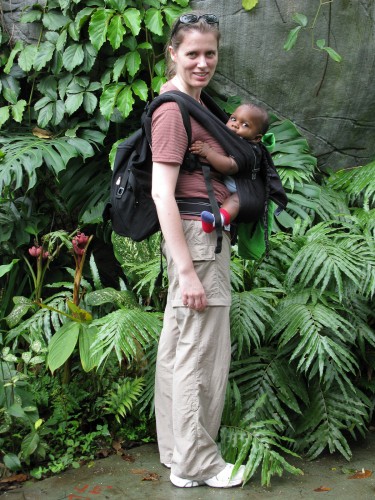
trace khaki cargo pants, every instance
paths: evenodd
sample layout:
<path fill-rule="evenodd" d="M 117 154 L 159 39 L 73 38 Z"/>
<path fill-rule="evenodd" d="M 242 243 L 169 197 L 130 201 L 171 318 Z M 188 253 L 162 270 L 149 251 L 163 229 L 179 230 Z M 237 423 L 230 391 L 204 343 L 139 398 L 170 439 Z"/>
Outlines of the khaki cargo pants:
<path fill-rule="evenodd" d="M 161 463 L 172 463 L 172 472 L 179 477 L 189 479 L 204 480 L 214 476 L 226 466 L 220 454 L 215 441 L 220 425 L 228 376 L 230 357 L 230 336 L 229 313 L 231 296 L 230 283 L 230 241 L 227 235 L 223 235 L 223 248 L 221 254 L 215 254 L 216 233 L 207 234 L 203 232 L 200 221 L 184 221 L 183 225 L 186 238 L 196 270 L 206 292 L 209 305 L 204 312 L 193 311 L 183 306 L 174 265 L 165 244 L 163 249 L 168 265 L 169 287 L 168 298 L 158 352 L 155 389 L 155 408 L 159 451 Z"/>

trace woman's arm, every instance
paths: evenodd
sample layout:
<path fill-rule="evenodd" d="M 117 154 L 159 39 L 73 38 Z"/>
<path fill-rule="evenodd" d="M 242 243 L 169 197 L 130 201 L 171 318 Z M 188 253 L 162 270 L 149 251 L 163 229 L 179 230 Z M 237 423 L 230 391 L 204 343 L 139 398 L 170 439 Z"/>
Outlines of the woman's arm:
<path fill-rule="evenodd" d="M 217 152 L 213 149 L 206 143 L 201 141 L 196 141 L 191 145 L 190 150 L 191 152 L 197 154 L 202 157 L 207 159 L 208 163 L 216 170 L 220 173 L 226 175 L 235 175 L 238 171 L 238 167 L 233 157 L 223 155 Z"/>
<path fill-rule="evenodd" d="M 207 305 L 207 298 L 201 282 L 197 276 L 185 238 L 182 227 L 180 215 L 174 195 L 180 166 L 154 162 L 153 166 L 152 189 L 152 197 L 155 203 L 162 232 L 170 252 L 178 273 L 182 299 L 183 303 L 193 309 L 200 311 L 204 310 Z"/>

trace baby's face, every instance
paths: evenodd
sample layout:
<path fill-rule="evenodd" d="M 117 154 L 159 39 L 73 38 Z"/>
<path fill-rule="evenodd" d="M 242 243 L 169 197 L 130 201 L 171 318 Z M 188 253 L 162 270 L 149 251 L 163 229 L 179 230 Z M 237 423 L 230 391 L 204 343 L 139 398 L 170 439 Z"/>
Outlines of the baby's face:
<path fill-rule="evenodd" d="M 247 140 L 252 141 L 258 141 L 261 139 L 261 135 L 259 131 L 260 127 L 259 124 L 260 112 L 255 108 L 251 108 L 247 106 L 239 106 L 233 113 L 230 117 L 227 123 L 228 128 L 232 129 L 236 134 L 242 137 Z"/>

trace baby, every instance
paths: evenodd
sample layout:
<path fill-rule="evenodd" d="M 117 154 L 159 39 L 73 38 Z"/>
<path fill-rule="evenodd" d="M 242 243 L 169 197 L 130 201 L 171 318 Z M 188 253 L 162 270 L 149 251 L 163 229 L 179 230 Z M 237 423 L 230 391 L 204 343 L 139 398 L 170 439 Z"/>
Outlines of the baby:
<path fill-rule="evenodd" d="M 238 167 L 233 157 L 220 154 L 211 148 L 208 144 L 201 141 L 195 141 L 191 146 L 190 151 L 206 159 L 211 166 L 217 171 L 225 175 L 224 182 L 231 194 L 224 202 L 220 210 L 222 224 L 224 227 L 229 225 L 231 221 L 235 219 L 239 211 L 239 200 L 235 182 L 231 175 L 238 173 Z M 246 103 L 239 106 L 231 115 L 226 125 L 238 135 L 249 142 L 260 142 L 263 136 L 267 131 L 269 126 L 268 115 L 267 111 L 261 107 L 251 103 Z M 209 233 L 213 231 L 215 226 L 215 220 L 214 216 L 211 212 L 205 211 L 201 213 L 202 227 L 205 232 Z"/>

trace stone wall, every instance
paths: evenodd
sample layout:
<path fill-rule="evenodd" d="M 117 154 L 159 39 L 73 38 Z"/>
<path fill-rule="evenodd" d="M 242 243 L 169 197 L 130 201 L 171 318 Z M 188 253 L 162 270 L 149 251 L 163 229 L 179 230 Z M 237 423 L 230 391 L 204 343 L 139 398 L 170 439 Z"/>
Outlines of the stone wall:
<path fill-rule="evenodd" d="M 241 0 L 220 1 L 214 0 L 192 0 L 192 7 L 219 15 L 222 35 L 219 66 L 212 87 L 222 95 L 238 95 L 265 105 L 269 111 L 283 118 L 290 118 L 307 138 L 322 167 L 332 169 L 365 164 L 375 158 L 375 86 L 374 82 L 375 50 L 375 0 L 336 0 L 322 8 L 314 34 L 316 39 L 324 38 L 327 44 L 336 50 L 343 58 L 341 63 L 335 62 L 320 51 L 312 48 L 311 31 L 301 33 L 295 47 L 287 53 L 283 48 L 289 32 L 296 25 L 291 18 L 294 12 L 304 13 L 311 23 L 319 4 L 319 0 L 259 0 L 258 4 L 252 11 L 244 11 Z"/>

